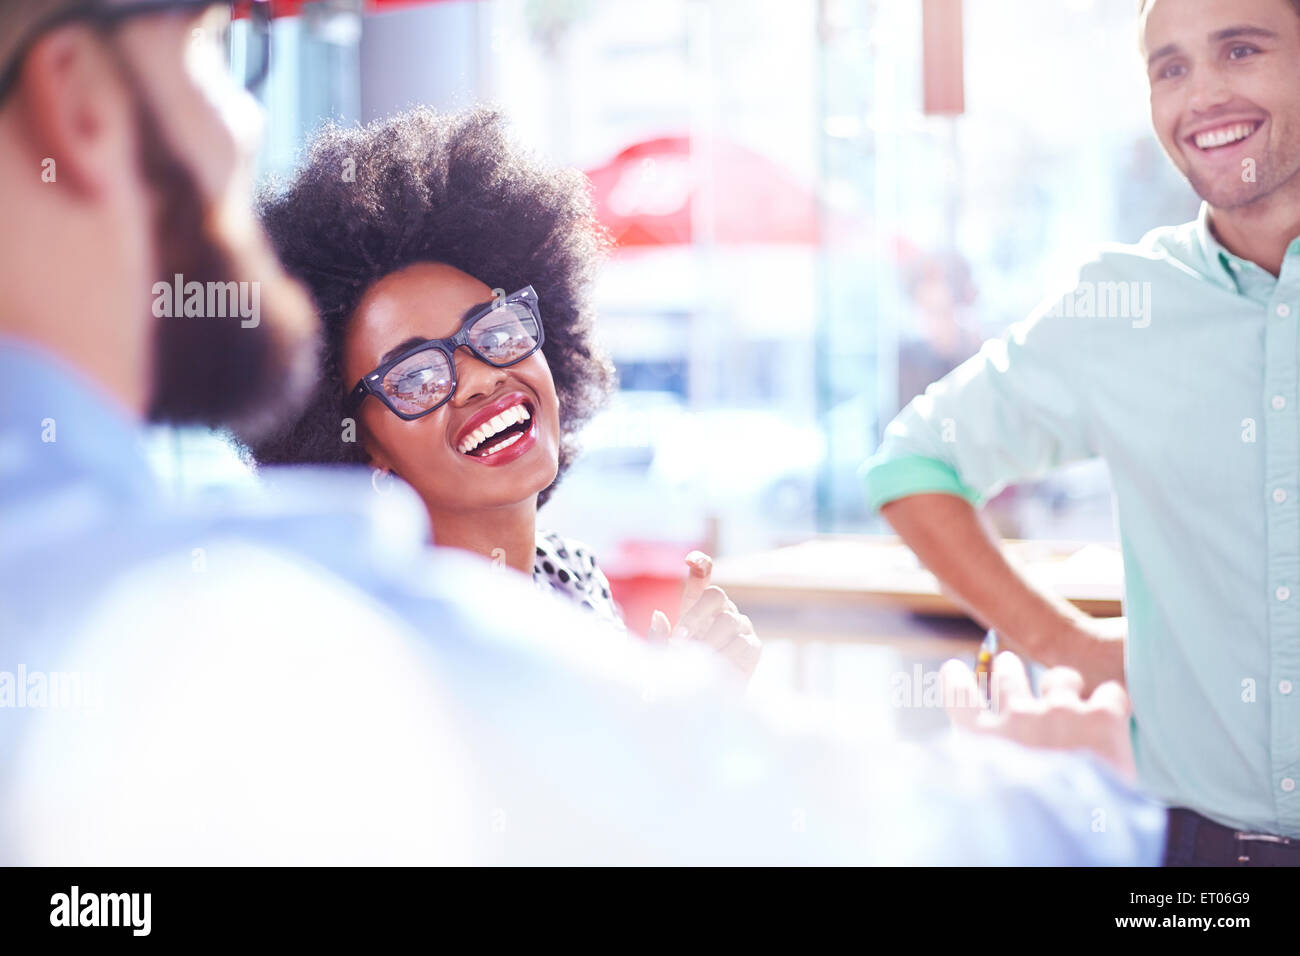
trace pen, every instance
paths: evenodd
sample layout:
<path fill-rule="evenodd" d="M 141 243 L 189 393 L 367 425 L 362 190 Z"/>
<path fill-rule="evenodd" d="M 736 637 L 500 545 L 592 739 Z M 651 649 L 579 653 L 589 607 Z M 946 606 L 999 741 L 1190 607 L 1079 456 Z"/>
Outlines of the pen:
<path fill-rule="evenodd" d="M 977 652 L 975 666 L 975 676 L 980 693 L 985 704 L 995 710 L 991 686 L 993 662 L 998 650 L 998 637 L 995 629 L 989 629 L 984 638 Z"/>

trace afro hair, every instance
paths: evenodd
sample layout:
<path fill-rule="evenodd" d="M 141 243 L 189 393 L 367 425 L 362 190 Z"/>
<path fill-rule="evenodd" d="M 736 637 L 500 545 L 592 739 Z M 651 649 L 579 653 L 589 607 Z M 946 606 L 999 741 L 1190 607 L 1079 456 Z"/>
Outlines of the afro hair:
<path fill-rule="evenodd" d="M 362 444 L 344 440 L 345 398 L 352 383 L 342 381 L 342 352 L 345 329 L 366 290 L 379 279 L 416 262 L 449 264 L 495 288 L 535 287 L 547 329 L 543 348 L 559 398 L 561 437 L 557 478 L 538 497 L 543 505 L 577 454 L 576 433 L 605 403 L 615 384 L 614 366 L 596 343 L 588 289 L 610 241 L 593 216 L 589 184 L 579 171 L 550 168 L 510 141 L 502 115 L 486 108 L 444 115 L 421 107 L 360 128 L 326 125 L 309 145 L 304 162 L 287 182 L 266 188 L 258 201 L 261 220 L 285 268 L 308 287 L 321 317 L 320 378 L 304 412 L 263 438 L 246 441 L 247 450 L 258 464 L 366 462 Z"/>

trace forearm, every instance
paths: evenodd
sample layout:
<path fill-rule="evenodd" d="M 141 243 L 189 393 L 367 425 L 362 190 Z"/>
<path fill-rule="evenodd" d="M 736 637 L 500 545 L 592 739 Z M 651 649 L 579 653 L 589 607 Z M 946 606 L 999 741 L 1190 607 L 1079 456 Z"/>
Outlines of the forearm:
<path fill-rule="evenodd" d="M 1028 581 L 1004 555 L 968 500 L 949 494 L 916 494 L 886 504 L 880 512 L 923 563 L 938 578 L 945 590 L 984 626 L 996 628 L 1008 647 L 1047 665 L 1065 664 L 1083 670 L 1090 686 L 1101 679 L 1122 676 L 1122 643 L 1098 660 L 1095 635 L 1089 634 L 1092 620 L 1059 596 L 1042 590 Z"/>

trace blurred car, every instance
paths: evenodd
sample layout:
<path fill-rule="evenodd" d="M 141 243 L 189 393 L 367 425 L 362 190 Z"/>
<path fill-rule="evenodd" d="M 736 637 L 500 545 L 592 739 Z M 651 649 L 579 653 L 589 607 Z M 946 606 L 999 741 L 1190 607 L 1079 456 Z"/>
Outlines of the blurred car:
<path fill-rule="evenodd" d="M 772 412 L 760 409 L 714 409 L 692 412 L 680 396 L 669 392 L 627 391 L 618 393 L 608 407 L 581 432 L 582 453 L 540 519 L 573 534 L 606 551 L 627 540 L 696 542 L 703 539 L 710 519 L 718 521 L 722 552 L 763 546 L 787 533 L 812 531 L 816 474 L 826 451 L 823 435 L 814 424 L 794 424 Z"/>

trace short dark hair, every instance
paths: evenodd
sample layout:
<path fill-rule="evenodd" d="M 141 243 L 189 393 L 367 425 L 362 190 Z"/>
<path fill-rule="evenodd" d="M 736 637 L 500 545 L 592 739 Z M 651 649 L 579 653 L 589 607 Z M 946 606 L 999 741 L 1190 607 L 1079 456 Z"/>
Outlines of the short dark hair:
<path fill-rule="evenodd" d="M 70 11 L 77 5 L 75 0 L 5 0 L 0 6 L 0 69 L 8 67 L 17 56 L 27 48 L 23 45 L 31 42 L 33 31 L 39 30 L 41 25 L 57 19 L 65 11 Z"/>
<path fill-rule="evenodd" d="M 1138 0 L 1138 12 L 1139 16 L 1144 13 L 1146 8 L 1149 4 L 1151 0 Z M 1299 16 L 1300 14 L 1300 0 L 1288 0 Z"/>
<path fill-rule="evenodd" d="M 589 182 L 576 170 L 553 169 L 510 141 L 501 114 L 485 108 L 443 115 L 421 107 L 360 128 L 327 125 L 311 142 L 304 162 L 287 183 L 263 190 L 259 203 L 262 221 L 287 270 L 307 284 L 322 318 L 321 378 L 306 412 L 268 437 L 247 446 L 258 463 L 364 463 L 366 456 L 359 442 L 343 440 L 344 398 L 352 383 L 342 380 L 342 348 L 346 326 L 367 289 L 377 280 L 416 262 L 448 264 L 492 286 L 510 291 L 531 284 L 537 292 L 545 325 L 544 351 L 559 397 L 561 440 L 557 479 L 538 496 L 543 505 L 577 453 L 575 434 L 606 402 L 616 380 L 613 365 L 595 341 L 589 287 L 610 240 L 593 215 Z"/>

